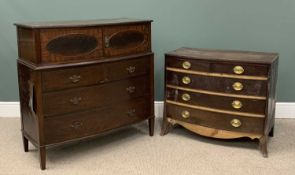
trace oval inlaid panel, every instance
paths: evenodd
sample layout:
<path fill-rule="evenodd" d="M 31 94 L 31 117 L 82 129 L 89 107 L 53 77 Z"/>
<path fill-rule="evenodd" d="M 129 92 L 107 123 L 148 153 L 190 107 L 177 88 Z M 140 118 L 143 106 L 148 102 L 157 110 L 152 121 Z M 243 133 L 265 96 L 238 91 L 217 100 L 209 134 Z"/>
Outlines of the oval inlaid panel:
<path fill-rule="evenodd" d="M 142 32 L 134 31 L 122 31 L 124 32 L 119 32 L 112 36 L 109 40 L 109 47 L 113 48 L 118 49 L 130 48 L 135 47 L 138 45 L 139 45 L 144 42 L 144 35 Z"/>
<path fill-rule="evenodd" d="M 70 35 L 65 35 L 54 39 L 50 41 L 47 45 L 47 48 L 51 53 L 58 54 L 65 56 L 72 56 L 84 54 L 89 52 L 93 50 L 98 46 L 98 42 L 96 38 L 92 36 L 90 36 L 83 34 L 68 34 Z"/>

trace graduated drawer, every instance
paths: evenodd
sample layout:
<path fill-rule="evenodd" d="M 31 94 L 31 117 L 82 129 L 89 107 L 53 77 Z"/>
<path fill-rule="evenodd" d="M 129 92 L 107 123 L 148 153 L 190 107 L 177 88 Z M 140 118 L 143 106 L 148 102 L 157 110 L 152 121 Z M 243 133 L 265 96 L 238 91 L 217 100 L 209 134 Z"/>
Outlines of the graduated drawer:
<path fill-rule="evenodd" d="M 234 75 L 241 75 L 256 76 L 267 77 L 268 75 L 268 69 L 267 65 L 259 64 L 240 63 L 238 62 L 224 62 L 212 61 L 200 60 L 184 58 L 174 57 L 170 57 L 170 56 L 166 58 L 166 67 L 179 68 L 177 69 L 196 71 L 215 73 Z"/>
<path fill-rule="evenodd" d="M 197 75 L 182 73 L 178 72 L 166 71 L 166 84 L 171 85 L 179 86 L 189 88 L 203 90 L 210 91 L 218 93 L 239 94 L 244 95 L 259 96 L 266 97 L 267 93 L 267 81 L 257 80 L 251 80 L 231 78 L 217 77 L 207 76 L 201 75 Z"/>
<path fill-rule="evenodd" d="M 43 94 L 43 101 L 44 109 L 43 109 L 45 116 L 61 114 L 94 108 L 106 105 L 115 102 L 125 100 L 142 96 L 149 93 L 149 76 L 142 76 L 140 77 L 136 77 L 111 83 L 106 83 L 106 84 L 87 87 L 78 88 L 60 91 L 55 92 L 51 92 Z"/>
<path fill-rule="evenodd" d="M 255 99 L 249 99 L 226 96 L 223 96 L 213 95 L 201 93 L 182 90 L 167 87 L 166 92 L 166 96 L 167 100 L 194 105 L 207 107 L 215 109 L 219 109 L 229 111 L 240 112 L 244 112 L 258 114 L 263 115 L 265 114 L 266 106 L 266 102 L 265 100 Z"/>
<path fill-rule="evenodd" d="M 47 92 L 51 91 L 64 89 L 82 86 L 91 85 L 97 85 L 116 80 L 118 80 L 134 76 L 145 74 L 149 71 L 150 63 L 149 65 L 150 60 L 150 56 L 146 56 L 144 57 L 139 57 L 131 59 L 120 61 L 105 63 L 95 65 L 85 66 L 70 68 L 66 68 L 54 70 L 49 70 L 42 72 L 42 81 L 43 91 Z"/>
<path fill-rule="evenodd" d="M 260 134 L 263 134 L 264 118 L 254 117 L 250 117 L 234 115 L 225 114 L 195 109 L 185 107 L 167 103 L 166 108 L 167 117 L 185 122 L 189 123 L 217 129 L 240 132 Z"/>
<path fill-rule="evenodd" d="M 116 128 L 133 123 L 146 119 L 151 116 L 150 111 L 150 105 L 144 97 L 139 99 L 131 100 L 118 103 L 112 105 L 83 112 L 69 114 L 56 117 L 52 118 L 47 118 L 44 122 L 44 126 L 45 138 L 46 144 L 56 143 L 73 139 L 81 138 L 97 134 L 101 132 Z"/>

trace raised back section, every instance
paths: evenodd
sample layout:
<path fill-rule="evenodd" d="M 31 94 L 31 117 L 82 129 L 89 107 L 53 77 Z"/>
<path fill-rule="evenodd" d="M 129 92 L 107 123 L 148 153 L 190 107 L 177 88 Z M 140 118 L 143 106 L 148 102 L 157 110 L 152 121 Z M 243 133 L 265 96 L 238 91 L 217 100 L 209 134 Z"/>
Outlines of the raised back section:
<path fill-rule="evenodd" d="M 62 22 L 40 23 L 36 23 L 16 24 L 18 34 L 19 58 L 35 65 L 40 65 L 66 63 L 70 63 L 82 61 L 88 61 L 111 57 L 117 57 L 126 56 L 132 54 L 138 54 L 152 51 L 151 50 L 151 35 L 150 20 L 133 20 L 124 18 L 122 19 L 99 20 Z"/>

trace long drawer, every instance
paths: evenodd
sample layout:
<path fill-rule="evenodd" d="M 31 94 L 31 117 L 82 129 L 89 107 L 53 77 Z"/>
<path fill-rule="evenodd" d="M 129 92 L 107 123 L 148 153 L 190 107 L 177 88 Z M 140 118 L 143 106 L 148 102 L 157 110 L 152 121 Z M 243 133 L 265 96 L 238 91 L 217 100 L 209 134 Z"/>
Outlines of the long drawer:
<path fill-rule="evenodd" d="M 265 114 L 266 100 L 254 99 L 249 99 L 241 98 L 226 96 L 211 95 L 209 94 L 199 93 L 187 90 L 184 89 L 186 88 L 179 87 L 171 88 L 167 87 L 166 92 L 166 99 L 174 101 L 188 104 L 193 105 L 204 106 L 212 108 L 220 109 L 224 110 L 235 111 L 252 113 L 261 114 Z"/>
<path fill-rule="evenodd" d="M 70 88 L 83 86 L 90 85 L 94 85 L 101 84 L 112 81 L 126 78 L 134 76 L 146 74 L 150 70 L 149 66 L 150 56 L 146 56 L 144 57 L 139 57 L 131 59 L 124 60 L 122 61 L 112 62 L 95 65 L 87 66 L 81 66 L 73 68 L 66 68 L 54 70 L 50 70 L 42 72 L 43 91 L 47 92 L 57 90 Z"/>
<path fill-rule="evenodd" d="M 267 89 L 267 81 L 253 80 L 230 78 L 216 77 L 199 75 L 195 75 L 183 73 L 178 72 L 166 71 L 166 84 L 171 85 L 186 87 L 190 88 L 210 91 L 222 93 L 237 94 L 249 95 L 266 97 Z"/>
<path fill-rule="evenodd" d="M 203 126 L 219 129 L 231 131 L 251 133 L 259 134 L 263 134 L 264 118 L 254 117 L 249 117 L 234 115 L 224 114 L 195 109 L 185 107 L 167 103 L 166 106 L 167 117 L 182 121 L 193 124 L 197 124 Z"/>
<path fill-rule="evenodd" d="M 268 70 L 267 65 L 257 64 L 242 63 L 236 62 L 237 63 L 231 62 L 223 62 L 202 60 L 174 57 L 168 57 L 166 60 L 166 66 L 168 67 L 177 68 L 185 70 L 190 70 L 206 72 L 225 74 L 238 75 L 260 76 L 267 77 L 268 75 Z M 236 69 L 239 68 L 240 70 Z"/>
<path fill-rule="evenodd" d="M 89 109 L 101 106 L 110 104 L 114 102 L 125 100 L 142 96 L 146 94 L 150 93 L 149 76 L 141 76 L 115 82 L 96 86 L 84 87 L 66 90 L 55 92 L 51 92 L 43 94 L 43 98 L 44 112 L 45 116 L 61 114 L 83 110 Z"/>
<path fill-rule="evenodd" d="M 138 98 L 140 99 L 131 100 L 118 103 L 91 110 L 84 112 L 75 113 L 67 115 L 64 115 L 52 118 L 45 119 L 44 126 L 45 138 L 46 144 L 50 144 L 88 136 L 97 134 L 101 132 L 120 127 L 125 125 L 134 123 L 148 118 L 152 115 L 150 111 L 151 111 L 151 106 L 145 98 Z"/>

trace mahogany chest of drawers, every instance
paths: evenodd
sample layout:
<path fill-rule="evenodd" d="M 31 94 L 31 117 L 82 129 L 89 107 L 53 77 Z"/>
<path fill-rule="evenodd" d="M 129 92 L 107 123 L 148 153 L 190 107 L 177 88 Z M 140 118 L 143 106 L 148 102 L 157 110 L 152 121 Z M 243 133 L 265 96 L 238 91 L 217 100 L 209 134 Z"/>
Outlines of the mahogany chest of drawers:
<path fill-rule="evenodd" d="M 265 157 L 267 156 L 267 144 L 268 136 L 273 136 L 276 94 L 276 86 L 278 63 L 278 54 L 274 53 L 228 51 L 197 49 L 186 48 L 183 48 L 170 52 L 165 55 L 165 94 L 164 115 L 161 135 L 167 134 L 174 125 L 180 125 L 185 128 L 201 135 L 215 138 L 228 139 L 247 137 L 254 139 L 259 139 L 260 150 Z"/>
<path fill-rule="evenodd" d="M 154 111 L 153 54 L 151 50 L 151 20 L 115 19 L 111 20 L 72 21 L 64 22 L 36 23 L 17 24 L 18 48 L 19 52 L 18 67 L 19 89 L 21 108 L 21 116 L 24 150 L 28 152 L 28 140 L 39 149 L 41 170 L 46 168 L 46 147 L 93 137 L 101 133 L 145 120 L 149 121 L 149 134 L 153 136 L 154 124 Z"/>

